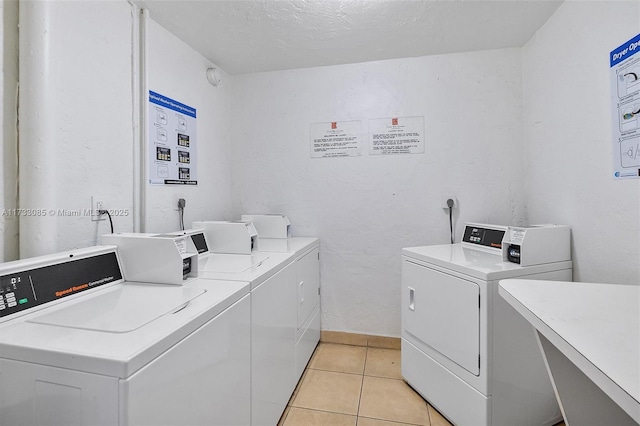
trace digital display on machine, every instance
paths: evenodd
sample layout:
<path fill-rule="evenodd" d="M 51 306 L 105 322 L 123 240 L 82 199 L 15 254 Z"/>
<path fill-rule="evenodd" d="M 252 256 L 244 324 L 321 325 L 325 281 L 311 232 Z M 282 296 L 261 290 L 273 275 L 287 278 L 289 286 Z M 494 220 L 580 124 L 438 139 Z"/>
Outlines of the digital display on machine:
<path fill-rule="evenodd" d="M 500 249 L 502 246 L 502 242 L 505 232 L 504 230 L 497 230 L 480 227 L 469 225 L 465 226 L 465 231 L 462 242 L 470 243 L 488 247 Z"/>
<path fill-rule="evenodd" d="M 0 276 L 0 317 L 2 317 L 100 286 L 122 279 L 122 275 L 116 256 L 113 252 L 86 258 Z"/>
<path fill-rule="evenodd" d="M 197 250 L 198 254 L 199 254 L 210 251 L 209 250 L 203 233 L 199 233 L 195 234 L 192 234 L 191 237 L 194 244 Z"/>

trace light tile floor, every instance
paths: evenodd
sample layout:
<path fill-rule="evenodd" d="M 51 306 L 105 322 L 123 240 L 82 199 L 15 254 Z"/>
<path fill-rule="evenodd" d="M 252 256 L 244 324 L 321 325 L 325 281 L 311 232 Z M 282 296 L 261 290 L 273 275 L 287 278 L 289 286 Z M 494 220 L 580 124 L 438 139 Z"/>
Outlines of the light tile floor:
<path fill-rule="evenodd" d="M 449 422 L 424 400 L 402 380 L 400 369 L 400 350 L 355 346 L 320 342 L 279 423 L 282 426 L 312 425 L 387 426 L 416 425 L 435 426 L 450 426 Z"/>

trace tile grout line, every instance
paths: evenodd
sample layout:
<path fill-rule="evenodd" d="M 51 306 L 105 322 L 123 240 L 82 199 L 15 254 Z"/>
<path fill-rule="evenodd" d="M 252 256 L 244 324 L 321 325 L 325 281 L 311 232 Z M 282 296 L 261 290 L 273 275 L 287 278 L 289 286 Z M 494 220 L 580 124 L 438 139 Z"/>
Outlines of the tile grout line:
<path fill-rule="evenodd" d="M 356 413 L 356 426 L 360 422 L 358 421 L 359 415 L 361 402 L 364 385 L 364 381 L 366 366 L 368 355 L 368 346 L 365 353 L 365 359 L 362 372 L 362 376 L 360 393 L 359 394 L 358 405 Z"/>
<path fill-rule="evenodd" d="M 367 419 L 385 422 L 394 423 L 399 425 L 408 426 L 426 426 L 415 423 L 409 423 L 392 420 L 379 419 L 379 418 L 364 416 L 358 416 L 358 418 L 362 417 L 363 419 Z M 432 426 L 430 425 L 425 425 L 428 426 Z"/>
<path fill-rule="evenodd" d="M 309 370 L 334 374 L 346 375 L 361 376 L 361 389 L 362 387 L 362 378 L 364 369 L 364 365 L 360 373 L 356 372 L 342 371 L 312 367 L 314 361 L 319 356 L 321 348 L 322 342 L 314 352 L 314 354 L 310 360 L 301 379 L 301 383 L 306 380 Z M 355 413 L 351 414 L 318 408 L 304 407 L 300 407 L 293 405 L 301 389 L 296 389 L 292 403 L 289 407 L 304 410 L 336 414 L 338 415 L 351 416 L 355 417 L 357 422 L 357 417 L 358 407 Z M 290 409 L 285 419 L 286 420 L 291 413 Z M 365 352 L 365 363 L 366 361 L 366 350 Z M 344 344 L 339 346 L 345 346 Z M 360 400 L 360 394 L 358 396 Z M 302 384 L 299 386 L 302 387 Z"/>
<path fill-rule="evenodd" d="M 314 350 L 312 355 L 308 361 L 298 382 L 294 388 L 293 394 L 291 396 L 285 407 L 285 410 L 283 414 L 277 425 L 280 426 L 280 425 L 284 426 L 292 408 L 294 408 L 294 403 L 301 386 L 307 374 L 313 359 L 316 355 L 319 350 L 320 346 L 320 342 L 319 341 Z"/>
<path fill-rule="evenodd" d="M 339 371 L 327 369 L 313 368 L 309 368 L 310 370 L 327 372 L 339 374 L 344 374 L 353 375 L 357 376 L 358 375 L 362 376 L 364 374 L 360 373 L 357 373 L 345 371 Z"/>
<path fill-rule="evenodd" d="M 302 410 L 319 412 L 326 413 L 335 414 L 343 416 L 356 417 L 357 419 L 357 415 L 344 413 L 316 408 L 300 407 L 295 407 L 291 406 L 291 408 L 295 408 L 297 410 Z"/>
<path fill-rule="evenodd" d="M 365 358 L 365 369 L 363 372 L 363 382 L 365 376 L 377 379 L 386 380 L 391 380 L 406 383 L 403 376 L 399 378 L 372 374 L 366 375 L 366 361 L 369 355 L 368 350 L 371 347 L 367 347 L 367 354 Z M 411 423 L 405 423 L 398 420 L 390 420 L 372 417 L 362 416 L 358 415 L 358 418 L 362 417 L 381 421 L 385 421 L 415 426 L 419 426 L 419 424 Z M 420 396 L 423 401 L 427 407 L 427 414 L 426 419 L 428 423 L 426 426 L 432 426 L 431 414 L 429 410 L 429 403 Z M 376 348 L 374 349 L 393 350 L 399 350 L 401 349 L 389 348 Z M 416 391 L 412 389 L 414 392 Z"/>
<path fill-rule="evenodd" d="M 366 346 L 364 361 L 361 373 L 345 371 L 338 371 L 330 369 L 326 369 L 315 367 L 311 367 L 313 360 L 317 358 L 321 351 L 322 342 L 318 347 L 305 369 L 305 373 L 301 376 L 301 382 L 304 382 L 305 377 L 310 370 L 321 372 L 354 375 L 361 375 L 361 386 L 358 398 L 357 409 L 355 415 L 355 425 L 359 423 L 359 418 L 386 421 L 399 422 L 396 420 L 390 420 L 380 419 L 376 417 L 360 416 L 360 409 L 362 405 L 363 392 L 364 388 L 364 380 L 366 376 L 380 380 L 390 380 L 400 382 L 404 382 L 404 378 L 387 375 L 382 375 L 386 373 L 375 374 L 377 371 L 372 371 L 373 374 L 366 375 L 366 366 L 369 361 L 369 349 L 381 349 L 387 351 L 396 351 L 399 349 L 387 348 L 375 348 Z M 350 414 L 320 408 L 302 407 L 294 407 L 292 400 L 290 407 L 283 420 L 286 421 L 291 413 L 290 409 L 295 408 L 311 412 L 322 412 L 350 416 Z M 427 407 L 427 411 L 426 415 L 427 425 L 432 425 L 432 417 L 428 407 L 429 405 L 427 401 L 423 401 Z M 353 345 L 334 344 L 338 346 L 351 346 Z M 411 423 L 405 423 L 408 425 L 417 426 L 417 424 Z M 295 389 L 293 399 L 295 400 L 296 394 Z"/>

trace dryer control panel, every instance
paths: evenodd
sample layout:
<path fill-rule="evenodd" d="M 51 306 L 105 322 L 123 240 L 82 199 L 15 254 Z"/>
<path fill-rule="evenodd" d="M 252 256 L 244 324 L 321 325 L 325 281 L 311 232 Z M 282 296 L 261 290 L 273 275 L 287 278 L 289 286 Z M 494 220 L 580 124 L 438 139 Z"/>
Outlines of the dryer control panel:
<path fill-rule="evenodd" d="M 115 252 L 78 259 L 69 258 L 69 261 L 43 267 L 21 270 L 6 274 L 0 276 L 0 318 L 41 305 L 122 279 L 122 275 Z"/>
<path fill-rule="evenodd" d="M 500 253 L 502 249 L 502 240 L 507 230 L 506 226 L 470 223 L 465 225 L 465 230 L 462 239 L 462 243 L 479 248 L 483 248 Z"/>

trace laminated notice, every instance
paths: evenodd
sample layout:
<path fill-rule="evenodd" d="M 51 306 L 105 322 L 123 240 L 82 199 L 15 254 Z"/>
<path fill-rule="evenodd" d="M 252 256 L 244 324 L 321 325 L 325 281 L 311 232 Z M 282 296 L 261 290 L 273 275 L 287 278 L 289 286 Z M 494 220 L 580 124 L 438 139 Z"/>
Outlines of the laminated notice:
<path fill-rule="evenodd" d="M 420 154 L 425 152 L 424 131 L 424 117 L 420 116 L 416 117 L 398 117 L 369 120 L 370 145 L 369 150 L 370 154 Z"/>
<path fill-rule="evenodd" d="M 310 138 L 311 158 L 319 158 L 342 157 L 357 156 L 361 155 L 361 121 L 335 121 L 337 122 L 316 123 L 310 124 Z"/>

